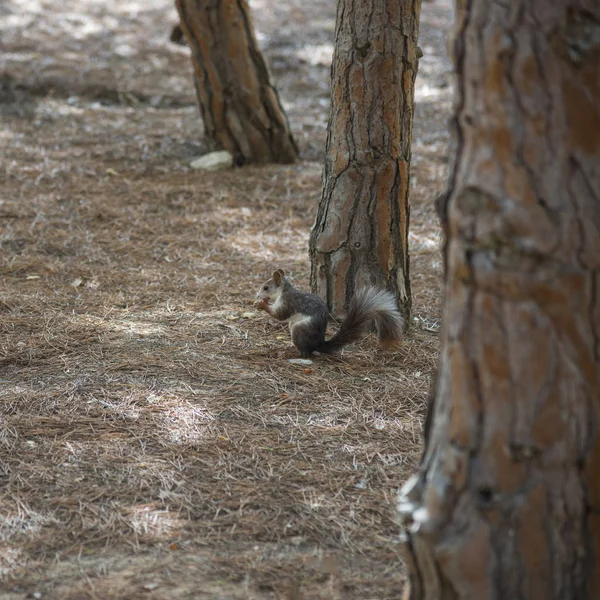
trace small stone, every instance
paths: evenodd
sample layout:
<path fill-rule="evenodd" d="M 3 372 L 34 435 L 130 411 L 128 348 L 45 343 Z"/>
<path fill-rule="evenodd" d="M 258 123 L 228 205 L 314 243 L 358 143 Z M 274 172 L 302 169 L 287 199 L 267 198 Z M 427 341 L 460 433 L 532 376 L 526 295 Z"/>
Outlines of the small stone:
<path fill-rule="evenodd" d="M 251 319 L 257 316 L 257 314 L 253 312 L 244 312 L 242 315 L 243 318 Z"/>
<path fill-rule="evenodd" d="M 190 164 L 191 168 L 210 171 L 231 168 L 233 165 L 233 156 L 227 151 L 219 151 L 215 152 L 212 152 L 194 160 Z"/>
<path fill-rule="evenodd" d="M 290 359 L 287 361 L 291 364 L 303 366 L 313 365 L 313 361 L 309 359 Z"/>
<path fill-rule="evenodd" d="M 150 583 L 143 585 L 143 588 L 149 591 L 151 591 L 159 587 L 159 584 L 155 583 Z"/>

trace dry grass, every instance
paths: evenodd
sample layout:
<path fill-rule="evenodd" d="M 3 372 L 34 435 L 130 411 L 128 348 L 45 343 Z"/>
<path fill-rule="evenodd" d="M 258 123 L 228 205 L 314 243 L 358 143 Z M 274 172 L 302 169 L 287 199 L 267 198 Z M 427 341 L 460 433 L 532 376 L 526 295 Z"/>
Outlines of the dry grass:
<path fill-rule="evenodd" d="M 430 201 L 443 186 L 447 98 L 419 104 L 423 126 L 416 123 L 411 245 L 416 321 L 402 348 L 392 353 L 377 350 L 371 337 L 336 358 L 317 358 L 310 371 L 286 361 L 296 355 L 285 328 L 259 315 L 245 317 L 256 289 L 274 266 L 282 266 L 305 288 L 308 277 L 307 239 L 320 189 L 320 162 L 306 160 L 292 167 L 275 166 L 212 174 L 191 171 L 185 166 L 202 145 L 189 144 L 181 136 L 201 138 L 195 106 L 107 105 L 58 97 L 35 98 L 22 89 L 26 114 L 9 111 L 1 137 L 7 150 L 1 167 L 0 232 L 0 589 L 3 598 L 289 598 L 397 598 L 404 580 L 393 513 L 395 491 L 417 464 L 425 399 L 436 363 L 438 337 L 429 330 L 439 325 L 439 231 Z M 423 81 L 435 81 L 442 69 L 443 25 L 435 22 L 440 6 L 423 19 Z M 322 141 L 323 129 L 304 128 L 306 107 L 291 106 L 290 113 L 306 159 Z M 186 65 L 178 80 L 190 92 L 185 48 L 164 49 L 164 81 L 175 66 Z M 61 47 L 52 29 L 33 29 L 31 44 Z M 282 25 L 258 6 L 257 25 L 271 35 Z M 165 20 L 156 7 L 139 20 L 160 32 Z M 294 74 L 282 79 L 282 95 L 292 102 Z M 8 59 L 5 65 L 17 80 L 22 73 Z M 312 123 L 325 110 L 316 99 Z M 313 77 L 326 77 L 327 68 L 316 65 Z M 59 77 L 81 80 L 63 68 Z M 48 12 L 58 23 L 61 12 Z"/>

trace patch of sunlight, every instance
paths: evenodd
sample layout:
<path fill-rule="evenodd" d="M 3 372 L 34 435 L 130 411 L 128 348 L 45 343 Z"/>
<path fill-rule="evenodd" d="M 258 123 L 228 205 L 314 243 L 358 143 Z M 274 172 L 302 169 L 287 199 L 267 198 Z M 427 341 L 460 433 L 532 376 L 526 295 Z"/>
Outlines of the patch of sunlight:
<path fill-rule="evenodd" d="M 411 251 L 428 249 L 439 250 L 441 239 L 441 232 L 432 234 L 428 231 L 428 235 L 424 235 L 412 232 L 409 235 L 409 239 L 411 247 Z"/>
<path fill-rule="evenodd" d="M 432 101 L 442 99 L 447 99 L 449 96 L 448 88 L 443 88 L 436 86 L 431 86 L 425 82 L 420 82 L 417 77 L 417 83 L 415 87 L 415 101 L 425 100 Z"/>
<path fill-rule="evenodd" d="M 149 0 L 139 1 L 133 0 L 129 1 L 125 0 L 121 0 L 118 2 L 114 2 L 114 0 L 105 0 L 105 4 L 109 7 L 111 11 L 132 17 L 153 10 L 159 10 L 164 11 L 165 5 L 163 0 Z M 81 4 L 94 6 L 98 4 L 98 0 L 78 0 Z M 175 18 L 176 14 L 173 9 L 173 15 Z"/>
<path fill-rule="evenodd" d="M 165 329 L 163 325 L 158 324 L 147 321 L 143 321 L 127 320 L 123 319 L 118 321 L 114 320 L 108 320 L 101 318 L 87 315 L 85 320 L 91 321 L 98 327 L 112 331 L 125 332 L 130 335 L 145 336 L 160 335 L 165 333 Z"/>
<path fill-rule="evenodd" d="M 125 321 L 121 323 L 113 323 L 115 330 L 122 330 L 132 334 L 143 336 L 147 336 L 164 333 L 164 326 L 155 324 L 148 322 L 143 322 Z"/>
<path fill-rule="evenodd" d="M 366 423 L 371 426 L 378 430 L 391 429 L 404 430 L 404 425 L 401 419 L 395 417 L 387 418 L 381 415 L 374 415 L 366 417 Z"/>
<path fill-rule="evenodd" d="M 303 490 L 302 492 L 303 496 L 303 500 L 305 505 L 312 510 L 317 510 L 331 504 L 331 502 L 327 500 L 326 496 L 315 492 L 307 492 Z"/>
<path fill-rule="evenodd" d="M 14 537 L 24 535 L 29 537 L 38 532 L 42 527 L 52 523 L 58 522 L 55 518 L 49 515 L 44 515 L 35 511 L 29 507 L 21 500 L 15 498 L 17 506 L 9 513 L 6 509 L 6 504 L 3 508 L 4 513 L 0 513 L 0 542 L 14 541 Z"/>
<path fill-rule="evenodd" d="M 357 454 L 363 452 L 365 452 L 368 445 L 367 443 L 359 445 L 353 444 L 343 444 L 341 450 L 346 453 L 353 454 Z"/>
<path fill-rule="evenodd" d="M 334 428 L 343 428 L 347 427 L 347 422 L 345 421 L 340 422 L 337 415 L 310 415 L 306 421 L 306 425 L 315 427 Z"/>
<path fill-rule="evenodd" d="M 22 11 L 30 13 L 35 12 L 42 12 L 42 2 L 39 0 L 13 0 L 13 5 L 20 7 Z"/>
<path fill-rule="evenodd" d="M 119 24 L 118 20 L 111 14 L 122 14 L 134 19 L 140 14 L 154 10 L 164 11 L 164 0 L 129 1 L 125 0 L 117 2 L 113 0 L 74 0 L 64 5 L 64 10 L 60 11 L 62 19 L 77 25 L 77 30 L 70 30 L 70 35 L 79 38 L 92 34 L 105 32 L 107 28 L 116 29 Z M 13 0 L 13 4 L 19 7 L 21 13 L 30 15 L 44 13 L 47 9 L 40 0 Z M 175 6 L 171 10 L 172 17 L 176 18 Z M 111 13 L 99 17 L 100 12 Z"/>
<path fill-rule="evenodd" d="M 329 43 L 305 46 L 297 52 L 297 56 L 312 65 L 322 65 L 327 66 L 331 64 L 334 50 L 333 44 Z"/>
<path fill-rule="evenodd" d="M 0 545 L 0 578 L 6 577 L 8 575 L 13 571 L 17 569 L 25 566 L 26 560 L 23 556 L 23 552 L 12 544 L 8 544 L 4 545 Z"/>
<path fill-rule="evenodd" d="M 215 415 L 205 408 L 187 403 L 183 405 L 171 406 L 162 414 L 161 420 L 171 442 L 176 444 L 193 442 L 204 438 L 211 433 L 210 425 L 215 419 Z"/>
<path fill-rule="evenodd" d="M 281 257 L 280 247 L 282 239 L 285 239 L 290 247 L 301 248 L 305 246 L 307 240 L 304 234 L 290 228 L 283 227 L 277 234 L 267 234 L 262 231 L 251 231 L 248 229 L 238 230 L 227 236 L 223 240 L 236 251 L 247 254 L 266 262 L 272 262 Z"/>
<path fill-rule="evenodd" d="M 85 113 L 85 109 L 74 105 L 63 103 L 47 101 L 43 111 L 43 116 L 50 117 L 54 116 L 54 117 L 58 116 L 67 117 L 77 115 L 81 115 Z"/>
<path fill-rule="evenodd" d="M 270 4 L 268 0 L 249 0 L 249 5 L 252 12 L 256 11 L 260 9 L 268 9 Z"/>
<path fill-rule="evenodd" d="M 12 131 L 8 129 L 4 129 L 0 130 L 0 140 L 11 140 L 15 137 L 15 133 Z"/>
<path fill-rule="evenodd" d="M 140 536 L 148 536 L 160 538 L 172 537 L 174 532 L 182 529 L 186 525 L 186 521 L 170 510 L 169 507 L 162 506 L 158 507 L 146 504 L 135 505 L 128 509 L 129 514 L 125 515 L 135 533 Z"/>
<path fill-rule="evenodd" d="M 17 384 L 10 386 L 5 386 L 4 384 L 0 386 L 0 397 L 5 396 L 10 396 L 14 395 L 16 396 L 20 396 L 24 395 L 29 392 L 34 388 L 21 384 Z"/>

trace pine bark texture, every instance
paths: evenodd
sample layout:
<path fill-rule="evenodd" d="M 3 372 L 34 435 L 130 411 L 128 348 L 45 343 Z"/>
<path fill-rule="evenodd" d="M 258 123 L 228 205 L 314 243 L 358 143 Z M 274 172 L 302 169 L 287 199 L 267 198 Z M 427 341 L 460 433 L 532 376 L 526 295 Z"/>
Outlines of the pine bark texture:
<path fill-rule="evenodd" d="M 197 96 L 205 128 L 205 135 L 213 150 L 228 150 L 234 157 L 236 164 L 253 163 L 292 163 L 297 157 L 298 151 L 266 63 L 257 43 L 247 0 L 176 0 L 182 28 L 191 49 Z"/>
<path fill-rule="evenodd" d="M 394 292 L 407 319 L 410 308 L 408 241 L 410 167 L 414 87 L 417 68 L 417 40 L 421 0 L 338 0 L 333 65 L 331 107 L 328 128 L 322 194 L 310 239 L 311 273 L 311 288 L 327 301 L 330 310 L 334 316 L 342 315 L 355 290 L 366 285 L 377 284 Z"/>
<path fill-rule="evenodd" d="M 407 528 L 406 553 L 410 584 L 404 597 L 414 600 L 498 599 L 559 600 L 600 598 L 600 3 L 593 1 L 466 0 L 460 3 L 454 53 L 457 82 L 452 166 L 448 192 L 441 204 L 446 234 L 444 333 L 431 422 L 420 472 L 405 487 L 398 506 Z"/>

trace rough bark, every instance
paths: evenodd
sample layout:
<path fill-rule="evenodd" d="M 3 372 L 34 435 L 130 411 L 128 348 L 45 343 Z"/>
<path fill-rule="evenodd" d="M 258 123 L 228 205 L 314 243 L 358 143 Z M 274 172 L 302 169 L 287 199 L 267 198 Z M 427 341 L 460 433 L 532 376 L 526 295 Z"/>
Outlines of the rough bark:
<path fill-rule="evenodd" d="M 367 0 L 359 3 L 352 0 L 339 0 L 338 5 L 332 73 L 332 98 L 328 129 L 322 194 L 310 239 L 311 273 L 311 288 L 327 301 L 330 311 L 337 316 L 343 313 L 356 288 L 369 284 L 378 284 L 394 292 L 407 320 L 410 307 L 408 240 L 410 168 L 414 85 L 417 69 L 417 40 L 421 0 Z"/>
<path fill-rule="evenodd" d="M 466 0 L 460 12 L 454 52 L 457 81 L 454 127 L 454 156 L 448 192 L 441 202 L 447 232 L 444 323 L 441 355 L 427 443 L 420 472 L 406 485 L 398 504 L 406 524 L 406 552 L 410 583 L 406 599 L 600 599 L 600 3 L 593 1 Z"/>
<path fill-rule="evenodd" d="M 191 49 L 197 96 L 205 128 L 205 135 L 213 150 L 228 150 L 234 157 L 236 164 L 277 162 L 290 163 L 297 159 L 298 151 L 265 61 L 256 41 L 251 15 L 246 0 L 176 0 L 182 29 Z"/>

